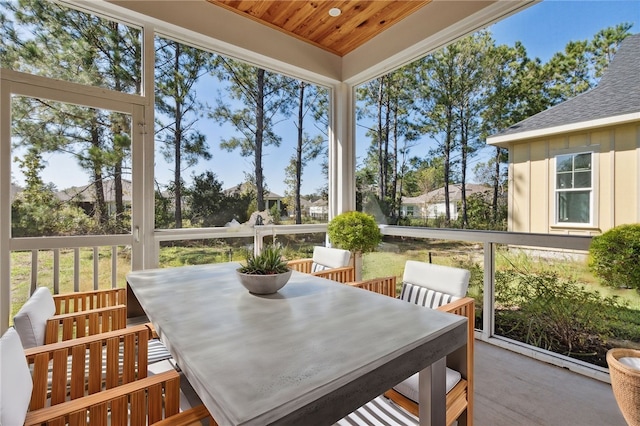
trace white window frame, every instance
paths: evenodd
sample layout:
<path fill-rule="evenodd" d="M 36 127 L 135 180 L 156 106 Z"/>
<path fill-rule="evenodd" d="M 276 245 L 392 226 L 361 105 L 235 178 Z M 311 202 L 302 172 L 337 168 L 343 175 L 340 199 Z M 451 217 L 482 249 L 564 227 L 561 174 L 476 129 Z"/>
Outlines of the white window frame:
<path fill-rule="evenodd" d="M 596 178 L 598 175 L 598 155 L 594 149 L 580 149 L 564 150 L 551 153 L 553 162 L 550 197 L 552 209 L 549 213 L 552 217 L 551 223 L 554 227 L 571 228 L 593 228 L 597 223 L 597 183 Z M 581 154 L 591 154 L 591 182 L 589 188 L 580 188 L 558 189 L 558 169 L 557 165 L 558 157 L 570 155 L 574 157 Z M 578 192 L 589 191 L 589 222 L 567 222 L 559 221 L 559 211 L 558 194 L 562 192 Z"/>

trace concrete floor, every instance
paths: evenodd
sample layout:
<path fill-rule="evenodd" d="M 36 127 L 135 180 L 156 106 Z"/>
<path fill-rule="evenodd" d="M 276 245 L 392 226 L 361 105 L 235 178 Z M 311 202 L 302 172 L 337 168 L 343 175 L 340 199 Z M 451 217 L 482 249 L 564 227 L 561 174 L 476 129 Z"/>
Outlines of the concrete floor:
<path fill-rule="evenodd" d="M 566 426 L 625 426 L 626 423 L 619 410 L 609 384 L 574 373 L 566 369 L 558 367 L 476 340 L 474 425 L 479 426 L 504 426 L 525 425 Z"/>

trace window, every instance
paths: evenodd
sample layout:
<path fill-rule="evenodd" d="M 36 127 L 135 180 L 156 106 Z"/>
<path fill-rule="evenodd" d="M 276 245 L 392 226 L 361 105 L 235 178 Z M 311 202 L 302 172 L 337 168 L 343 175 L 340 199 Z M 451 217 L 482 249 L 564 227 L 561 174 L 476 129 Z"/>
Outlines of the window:
<path fill-rule="evenodd" d="M 17 71 L 131 94 L 141 94 L 142 84 L 142 33 L 141 29 L 81 11 L 51 1 L 25 2 L 11 0 L 0 3 L 0 15 L 14 31 L 4 31 L 5 25 L 3 21 L 3 33 L 0 51 L 0 66 Z"/>
<path fill-rule="evenodd" d="M 16 192 L 11 205 L 11 231 L 13 237 L 24 237 L 131 234 L 132 187 L 132 116 L 127 113 L 75 104 L 63 101 L 15 95 L 11 97 L 12 177 L 16 183 Z M 55 95 L 73 97 L 69 92 L 62 92 Z"/>
<path fill-rule="evenodd" d="M 561 224 L 589 224 L 592 222 L 593 182 L 593 163 L 592 161 L 593 153 L 578 153 L 574 154 L 569 154 L 559 155 L 555 157 L 556 163 L 556 182 L 555 189 L 556 211 L 556 223 Z"/>

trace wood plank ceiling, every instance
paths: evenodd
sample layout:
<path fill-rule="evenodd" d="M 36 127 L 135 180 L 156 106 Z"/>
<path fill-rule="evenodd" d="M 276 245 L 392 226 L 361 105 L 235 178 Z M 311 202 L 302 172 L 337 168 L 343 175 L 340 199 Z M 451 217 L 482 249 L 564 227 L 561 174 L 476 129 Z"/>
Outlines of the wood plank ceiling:
<path fill-rule="evenodd" d="M 347 54 L 425 5 L 432 0 L 392 1 L 388 0 L 374 1 L 347 1 L 325 0 L 306 1 L 298 0 L 289 1 L 259 0 L 206 0 L 212 4 L 225 8 L 260 23 L 271 27 L 340 56 Z M 330 16 L 329 11 L 335 8 L 341 11 L 339 16 Z"/>

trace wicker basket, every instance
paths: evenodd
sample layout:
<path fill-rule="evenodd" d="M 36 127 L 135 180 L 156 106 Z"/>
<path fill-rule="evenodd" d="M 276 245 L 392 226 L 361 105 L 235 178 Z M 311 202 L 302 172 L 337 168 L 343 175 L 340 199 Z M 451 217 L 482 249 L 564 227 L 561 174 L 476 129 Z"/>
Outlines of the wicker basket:
<path fill-rule="evenodd" d="M 615 348 L 608 351 L 606 357 L 609 368 L 610 375 L 613 393 L 620 409 L 629 426 L 640 426 L 640 370 L 633 369 L 619 362 L 619 359 L 623 357 L 635 357 L 640 358 L 640 350 L 627 349 L 623 348 Z"/>

